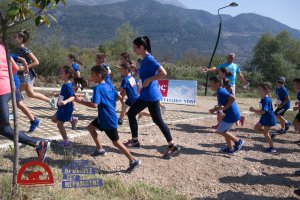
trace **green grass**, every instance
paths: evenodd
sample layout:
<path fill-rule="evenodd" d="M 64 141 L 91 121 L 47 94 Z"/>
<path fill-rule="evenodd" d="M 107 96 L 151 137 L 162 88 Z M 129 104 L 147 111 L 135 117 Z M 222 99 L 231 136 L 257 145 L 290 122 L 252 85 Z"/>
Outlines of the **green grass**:
<path fill-rule="evenodd" d="M 183 195 L 178 194 L 173 190 L 160 187 L 152 186 L 142 182 L 130 183 L 119 180 L 121 179 L 113 178 L 103 177 L 99 174 L 92 178 L 101 178 L 103 181 L 103 188 L 74 189 L 62 189 L 61 185 L 62 175 L 60 169 L 56 168 L 52 170 L 55 181 L 55 186 L 37 187 L 19 187 L 16 195 L 14 199 L 33 199 L 40 200 L 38 199 L 61 200 L 67 199 L 82 200 L 86 199 L 90 200 L 103 199 L 108 200 L 112 199 L 117 200 L 137 200 L 141 199 L 156 200 L 172 199 L 173 200 L 185 200 L 190 199 Z M 11 174 L 4 174 L 0 176 L 0 199 L 4 200 L 9 199 L 11 190 Z"/>

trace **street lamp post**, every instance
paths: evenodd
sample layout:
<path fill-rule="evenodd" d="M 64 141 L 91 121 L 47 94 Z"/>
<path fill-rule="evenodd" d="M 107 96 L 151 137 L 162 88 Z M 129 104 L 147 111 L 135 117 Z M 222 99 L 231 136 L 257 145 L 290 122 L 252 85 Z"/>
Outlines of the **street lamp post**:
<path fill-rule="evenodd" d="M 217 49 L 219 42 L 222 26 L 222 19 L 220 14 L 220 10 L 221 10 L 228 7 L 237 7 L 238 5 L 237 3 L 233 2 L 227 6 L 223 7 L 218 9 L 218 15 L 220 20 L 219 27 L 218 35 L 214 50 L 209 63 L 208 68 L 209 70 L 211 67 L 211 65 Z M 207 71 L 206 79 L 205 92 L 205 96 L 207 96 L 208 84 L 209 71 L 208 73 Z"/>

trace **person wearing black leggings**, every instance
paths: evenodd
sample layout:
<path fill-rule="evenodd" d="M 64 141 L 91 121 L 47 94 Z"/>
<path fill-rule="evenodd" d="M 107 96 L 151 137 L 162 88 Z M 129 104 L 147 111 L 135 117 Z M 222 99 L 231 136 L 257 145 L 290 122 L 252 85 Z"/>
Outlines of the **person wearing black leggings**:
<path fill-rule="evenodd" d="M 131 131 L 132 135 L 132 139 L 125 143 L 126 147 L 136 148 L 140 148 L 140 143 L 138 139 L 138 124 L 135 116 L 147 107 L 149 111 L 154 123 L 158 126 L 165 137 L 168 143 L 168 148 L 166 152 L 163 157 L 165 158 L 169 158 L 181 149 L 173 143 L 172 136 L 168 127 L 163 121 L 159 101 L 163 98 L 159 88 L 158 80 L 164 78 L 167 74 L 165 70 L 155 59 L 151 54 L 151 47 L 149 38 L 146 36 L 143 37 L 139 37 L 134 40 L 133 43 L 134 52 L 138 55 L 142 56 L 143 58 L 139 72 L 140 79 L 142 80 L 143 86 L 138 99 L 131 107 L 128 112 L 128 117 Z"/>
<path fill-rule="evenodd" d="M 11 90 L 9 82 L 8 69 L 6 59 L 6 54 L 3 45 L 0 44 L 0 86 L 1 84 L 0 93 L 0 135 L 1 135 L 11 140 L 15 139 L 14 138 L 14 131 L 11 127 L 9 123 L 9 107 L 8 103 L 11 98 Z M 19 132 L 19 142 L 23 144 L 35 147 L 38 155 L 39 161 L 44 162 L 45 158 L 50 144 L 51 143 L 43 139 L 30 137 L 24 133 L 23 132 Z M 16 66 L 15 62 L 11 59 L 12 65 L 14 69 L 14 73 L 16 70 Z"/>

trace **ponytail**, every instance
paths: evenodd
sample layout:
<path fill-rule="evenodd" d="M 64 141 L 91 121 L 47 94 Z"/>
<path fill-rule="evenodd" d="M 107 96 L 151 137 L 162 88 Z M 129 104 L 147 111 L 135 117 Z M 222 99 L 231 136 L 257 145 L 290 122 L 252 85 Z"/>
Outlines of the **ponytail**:
<path fill-rule="evenodd" d="M 140 37 L 136 38 L 133 42 L 137 47 L 143 46 L 145 50 L 146 50 L 150 53 L 152 52 L 150 40 L 148 37 L 149 36 L 143 36 L 145 37 Z"/>
<path fill-rule="evenodd" d="M 227 74 L 225 75 L 230 77 L 233 76 L 233 73 L 230 71 L 225 67 L 224 67 L 220 69 L 221 72 Z"/>

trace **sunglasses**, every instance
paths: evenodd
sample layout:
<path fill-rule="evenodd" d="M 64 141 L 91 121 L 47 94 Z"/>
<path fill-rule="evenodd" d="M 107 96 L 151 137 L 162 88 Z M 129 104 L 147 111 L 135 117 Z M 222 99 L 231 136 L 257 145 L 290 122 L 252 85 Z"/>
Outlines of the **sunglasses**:
<path fill-rule="evenodd" d="M 278 81 L 277 82 L 277 83 L 282 84 L 284 84 L 284 82 Z"/>

